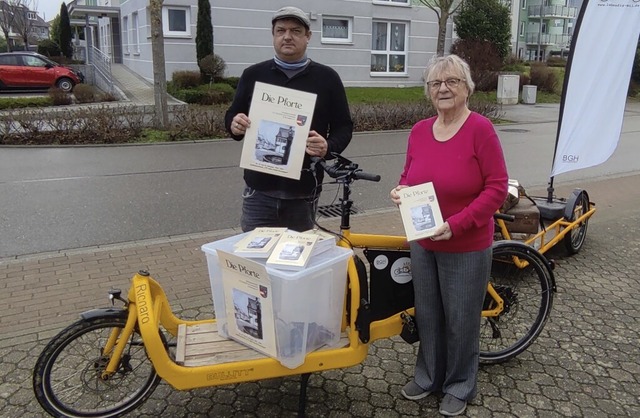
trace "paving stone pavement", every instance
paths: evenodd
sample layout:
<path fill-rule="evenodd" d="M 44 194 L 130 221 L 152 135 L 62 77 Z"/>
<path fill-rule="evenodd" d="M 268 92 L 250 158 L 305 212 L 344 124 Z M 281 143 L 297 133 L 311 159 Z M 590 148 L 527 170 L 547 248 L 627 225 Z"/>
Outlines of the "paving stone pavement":
<path fill-rule="evenodd" d="M 554 249 L 547 254 L 558 263 L 555 271 L 558 288 L 550 319 L 539 338 L 525 353 L 504 364 L 480 367 L 479 394 L 465 412 L 468 417 L 639 417 L 640 412 L 640 196 L 637 191 L 640 174 L 582 184 L 599 208 L 589 224 L 586 243 L 579 254 L 569 257 Z M 112 287 L 126 289 L 133 273 L 142 268 L 148 269 L 164 288 L 175 312 L 187 319 L 213 318 L 211 295 L 205 257 L 200 245 L 237 233 L 234 229 L 187 236 L 114 245 L 0 261 L 0 417 L 44 417 L 32 393 L 31 380 L 34 362 L 49 338 L 78 318 L 78 313 L 91 308 L 107 306 L 107 290 Z M 371 343 L 368 357 L 361 365 L 311 375 L 307 397 L 307 417 L 437 417 L 438 397 L 431 396 L 419 401 L 408 401 L 399 396 L 400 389 L 412 376 L 416 348 L 396 338 Z M 242 384 L 180 392 L 163 382 L 146 403 L 128 417 L 295 417 L 298 405 L 299 375 Z M 353 216 L 353 230 L 400 234 L 403 229 L 396 210 L 390 210 Z M 567 196 L 573 185 L 557 187 L 558 196 Z M 338 220 L 327 219 L 322 224 L 335 228 Z"/>

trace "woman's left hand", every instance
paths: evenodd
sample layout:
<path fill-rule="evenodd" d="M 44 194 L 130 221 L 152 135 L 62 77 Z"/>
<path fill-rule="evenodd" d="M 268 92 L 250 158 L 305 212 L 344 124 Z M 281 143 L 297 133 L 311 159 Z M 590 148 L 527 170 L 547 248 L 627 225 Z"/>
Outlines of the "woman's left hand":
<path fill-rule="evenodd" d="M 449 226 L 448 222 L 445 222 L 441 227 L 436 230 L 434 235 L 429 238 L 433 241 L 440 241 L 447 240 L 451 239 L 453 235 Z"/>

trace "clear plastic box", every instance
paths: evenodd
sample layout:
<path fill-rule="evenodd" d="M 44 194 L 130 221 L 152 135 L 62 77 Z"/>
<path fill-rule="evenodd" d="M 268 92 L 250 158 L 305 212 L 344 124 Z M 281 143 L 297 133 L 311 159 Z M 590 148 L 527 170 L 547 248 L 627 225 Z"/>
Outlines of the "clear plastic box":
<path fill-rule="evenodd" d="M 353 250 L 336 247 L 315 256 L 310 260 L 306 269 L 299 271 L 281 270 L 266 266 L 271 281 L 273 300 L 273 308 L 276 330 L 277 359 L 284 366 L 292 369 L 302 365 L 306 354 L 323 346 L 335 346 L 340 340 L 342 317 L 347 278 L 347 265 Z M 206 255 L 219 336 L 229 338 L 222 279 L 222 272 L 218 260 L 217 249 L 232 253 L 234 244 L 247 234 L 240 234 L 235 236 L 203 245 L 202 249 Z M 266 259 L 251 259 L 264 265 Z"/>

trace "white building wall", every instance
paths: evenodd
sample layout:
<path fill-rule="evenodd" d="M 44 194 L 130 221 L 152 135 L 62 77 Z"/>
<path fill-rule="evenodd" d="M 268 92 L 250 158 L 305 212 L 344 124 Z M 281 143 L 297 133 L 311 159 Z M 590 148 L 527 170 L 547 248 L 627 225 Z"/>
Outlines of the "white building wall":
<path fill-rule="evenodd" d="M 127 18 L 127 33 L 122 34 L 123 44 L 129 40 L 129 45 L 123 45 L 124 64 L 147 80 L 153 82 L 153 64 L 152 53 L 150 12 L 148 8 L 148 0 L 129 0 L 121 2 L 121 19 Z M 186 34 L 171 34 L 165 29 L 164 33 L 165 55 L 165 69 L 168 80 L 175 71 L 189 70 L 198 71 L 195 46 L 197 15 L 197 0 L 165 0 L 163 7 L 186 11 L 188 23 Z M 135 42 L 135 17 L 137 13 L 137 31 L 138 43 Z M 163 17 L 163 24 L 167 25 L 167 19 Z"/>
<path fill-rule="evenodd" d="M 339 73 L 346 86 L 410 86 L 422 84 L 422 72 L 428 61 L 436 52 L 438 26 L 436 14 L 426 7 L 383 0 L 299 0 L 294 4 L 310 15 L 312 36 L 308 49 L 309 58 L 332 67 Z M 223 58 L 227 65 L 226 76 L 239 76 L 245 68 L 255 63 L 272 58 L 274 54 L 271 31 L 271 18 L 274 12 L 285 4 L 278 1 L 266 0 L 210 0 L 214 37 L 214 52 Z M 153 78 L 148 0 L 120 0 L 124 64 L 149 81 Z M 375 22 L 400 23 L 405 25 L 406 60 L 402 72 L 382 73 L 371 72 L 372 42 L 372 27 Z M 189 8 L 190 32 L 187 36 L 177 36 L 165 33 L 165 55 L 167 79 L 177 70 L 197 70 L 195 42 L 197 21 L 197 0 L 164 0 L 164 8 Z M 351 41 L 347 42 L 322 42 L 322 17 L 350 18 L 352 25 Z M 138 44 L 134 46 L 134 13 L 138 15 Z M 447 51 L 451 44 L 452 25 L 449 21 L 445 47 Z M 126 18 L 126 32 L 124 22 Z"/>
<path fill-rule="evenodd" d="M 295 2 L 295 6 L 310 14 L 312 35 L 308 50 L 309 58 L 330 66 L 338 72 L 346 86 L 387 86 L 420 85 L 422 81 L 422 71 L 431 57 L 435 54 L 438 28 L 435 13 L 425 7 L 386 1 L 374 2 L 370 0 L 326 0 L 319 2 L 312 0 L 304 0 Z M 213 14 L 215 53 L 221 56 L 227 64 L 227 76 L 239 76 L 245 68 L 257 62 L 271 58 L 274 54 L 271 32 L 271 18 L 275 10 L 282 6 L 280 2 L 257 0 L 244 1 L 240 4 L 235 0 L 222 0 L 213 2 Z M 401 74 L 375 74 L 371 72 L 372 26 L 374 21 L 406 23 L 406 38 L 407 52 L 406 71 Z M 339 43 L 322 42 L 322 24 L 323 16 L 353 19 L 351 42 Z M 447 49 L 451 43 L 451 24 L 448 25 Z"/>

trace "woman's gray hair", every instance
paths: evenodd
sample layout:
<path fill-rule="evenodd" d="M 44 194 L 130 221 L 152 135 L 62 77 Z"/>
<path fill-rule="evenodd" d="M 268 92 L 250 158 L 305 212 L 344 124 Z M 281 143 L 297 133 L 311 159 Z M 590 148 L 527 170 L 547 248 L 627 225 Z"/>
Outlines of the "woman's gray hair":
<path fill-rule="evenodd" d="M 440 56 L 434 55 L 423 72 L 423 77 L 425 85 L 425 93 L 429 98 L 429 90 L 427 84 L 431 75 L 435 73 L 440 73 L 452 69 L 462 76 L 463 80 L 466 84 L 469 92 L 469 96 L 474 93 L 475 85 L 472 79 L 469 64 L 459 56 L 452 54 L 444 56 Z"/>

